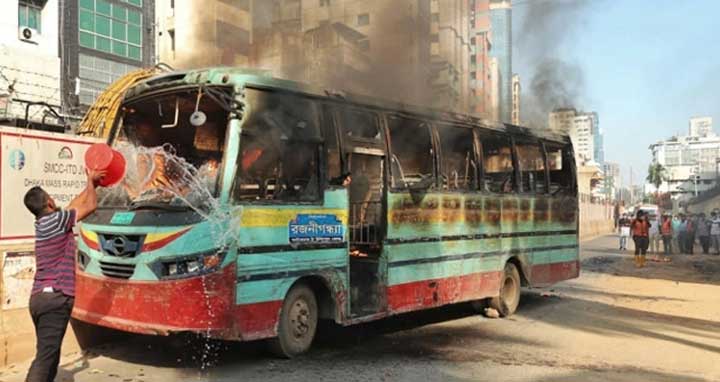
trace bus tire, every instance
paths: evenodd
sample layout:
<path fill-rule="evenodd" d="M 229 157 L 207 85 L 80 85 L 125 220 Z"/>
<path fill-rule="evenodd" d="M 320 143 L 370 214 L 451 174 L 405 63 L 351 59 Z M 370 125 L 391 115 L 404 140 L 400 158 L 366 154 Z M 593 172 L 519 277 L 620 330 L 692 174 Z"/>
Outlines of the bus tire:
<path fill-rule="evenodd" d="M 507 317 L 515 313 L 520 301 L 521 283 L 519 272 L 514 264 L 508 262 L 505 266 L 502 278 L 500 291 L 498 296 L 490 299 L 489 303 L 489 307 L 497 310 L 501 317 Z"/>
<path fill-rule="evenodd" d="M 283 358 L 292 358 L 308 351 L 313 341 L 317 329 L 318 319 L 318 310 L 316 297 L 311 289 L 306 284 L 300 284 L 291 288 L 284 299 L 278 323 L 278 336 L 270 340 L 270 350 L 276 355 Z"/>

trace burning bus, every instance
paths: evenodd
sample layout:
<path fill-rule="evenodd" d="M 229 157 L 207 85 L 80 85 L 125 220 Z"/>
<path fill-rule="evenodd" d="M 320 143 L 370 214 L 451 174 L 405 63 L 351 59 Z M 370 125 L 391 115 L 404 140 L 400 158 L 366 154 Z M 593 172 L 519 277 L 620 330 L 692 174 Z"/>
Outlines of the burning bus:
<path fill-rule="evenodd" d="M 320 319 L 351 325 L 402 313 L 470 301 L 476 308 L 493 307 L 504 317 L 513 314 L 519 305 L 521 286 L 541 287 L 579 276 L 578 205 L 574 157 L 570 138 L 550 132 L 492 123 L 472 117 L 324 90 L 242 69 L 216 68 L 158 75 L 129 88 L 107 142 L 127 158 L 127 172 L 121 183 L 102 192 L 99 209 L 80 226 L 75 318 L 89 323 L 136 333 L 165 335 L 190 331 L 214 338 L 243 341 L 269 338 L 275 352 L 289 358 L 309 350 Z"/>

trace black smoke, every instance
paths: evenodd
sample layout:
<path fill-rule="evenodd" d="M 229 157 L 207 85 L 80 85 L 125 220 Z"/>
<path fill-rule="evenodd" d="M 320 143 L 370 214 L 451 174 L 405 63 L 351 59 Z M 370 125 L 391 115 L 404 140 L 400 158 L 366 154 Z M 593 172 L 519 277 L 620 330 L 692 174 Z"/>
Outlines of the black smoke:
<path fill-rule="evenodd" d="M 563 47 L 575 45 L 582 43 L 575 38 L 586 25 L 586 17 L 592 6 L 597 5 L 598 1 L 585 0 L 549 1 L 534 0 L 523 4 L 524 20 L 515 37 L 518 57 L 533 66 L 530 81 L 525 80 L 527 90 L 522 95 L 522 120 L 531 126 L 547 127 L 548 113 L 558 108 L 581 108 L 587 90 L 584 71 L 572 58 L 564 57 L 561 51 Z"/>

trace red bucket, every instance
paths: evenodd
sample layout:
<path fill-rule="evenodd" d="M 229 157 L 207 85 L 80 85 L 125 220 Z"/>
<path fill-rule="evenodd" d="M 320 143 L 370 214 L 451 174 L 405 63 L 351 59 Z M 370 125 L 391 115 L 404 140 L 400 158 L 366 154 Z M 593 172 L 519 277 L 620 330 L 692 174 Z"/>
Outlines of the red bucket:
<path fill-rule="evenodd" d="M 126 162 L 122 154 L 103 143 L 98 143 L 90 146 L 85 154 L 85 164 L 88 169 L 98 171 L 106 170 L 106 175 L 98 182 L 101 186 L 106 187 L 111 186 L 119 182 L 125 176 Z"/>

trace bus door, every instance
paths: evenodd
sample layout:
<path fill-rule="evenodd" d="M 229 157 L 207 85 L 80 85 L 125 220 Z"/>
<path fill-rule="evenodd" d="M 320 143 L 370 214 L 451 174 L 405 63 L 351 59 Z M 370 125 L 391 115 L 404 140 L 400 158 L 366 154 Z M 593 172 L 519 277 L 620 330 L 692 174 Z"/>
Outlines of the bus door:
<path fill-rule="evenodd" d="M 386 224 L 385 201 L 385 165 L 386 161 L 383 138 L 376 114 L 365 110 L 345 107 L 337 110 L 337 117 L 343 137 L 342 142 L 346 170 L 350 173 L 351 181 L 348 187 L 349 201 L 349 222 L 348 226 L 350 246 L 349 251 L 350 261 L 351 313 L 355 318 L 384 311 L 386 307 L 386 263 L 381 257 Z"/>

